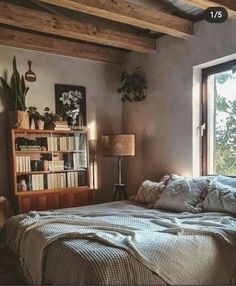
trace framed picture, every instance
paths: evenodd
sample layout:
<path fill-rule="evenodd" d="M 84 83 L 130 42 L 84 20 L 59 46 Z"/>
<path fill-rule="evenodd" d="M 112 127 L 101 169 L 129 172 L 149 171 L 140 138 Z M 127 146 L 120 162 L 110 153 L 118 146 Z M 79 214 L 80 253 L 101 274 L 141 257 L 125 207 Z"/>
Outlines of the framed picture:
<path fill-rule="evenodd" d="M 85 126 L 87 125 L 86 104 L 86 88 L 82 86 L 78 86 L 61 84 L 55 84 L 55 95 L 56 113 L 60 115 L 62 115 L 69 110 L 72 110 L 78 108 L 78 105 L 83 117 L 83 125 Z"/>

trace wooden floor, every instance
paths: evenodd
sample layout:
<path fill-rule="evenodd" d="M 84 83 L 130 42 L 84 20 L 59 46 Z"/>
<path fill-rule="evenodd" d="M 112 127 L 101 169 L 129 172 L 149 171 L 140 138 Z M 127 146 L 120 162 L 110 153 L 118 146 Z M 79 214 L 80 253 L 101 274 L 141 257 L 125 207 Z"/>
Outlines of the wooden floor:
<path fill-rule="evenodd" d="M 26 284 L 24 280 L 22 279 L 22 275 L 19 269 L 19 265 L 12 251 L 11 251 L 4 245 L 0 244 L 0 285 L 24 285 Z"/>

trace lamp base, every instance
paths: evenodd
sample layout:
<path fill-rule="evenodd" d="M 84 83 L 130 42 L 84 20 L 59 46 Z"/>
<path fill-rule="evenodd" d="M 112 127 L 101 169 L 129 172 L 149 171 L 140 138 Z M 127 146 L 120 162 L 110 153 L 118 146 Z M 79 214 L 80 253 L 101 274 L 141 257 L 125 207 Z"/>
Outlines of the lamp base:
<path fill-rule="evenodd" d="M 112 200 L 114 201 L 117 200 L 117 196 L 118 198 L 118 200 L 122 200 L 122 195 L 124 199 L 128 199 L 128 198 L 125 186 L 124 184 L 115 184 L 114 187 Z"/>

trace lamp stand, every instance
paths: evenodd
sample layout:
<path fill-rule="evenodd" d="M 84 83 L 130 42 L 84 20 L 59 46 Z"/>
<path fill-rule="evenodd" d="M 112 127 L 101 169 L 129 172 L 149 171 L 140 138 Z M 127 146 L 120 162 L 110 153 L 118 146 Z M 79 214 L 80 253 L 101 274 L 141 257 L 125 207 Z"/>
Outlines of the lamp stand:
<path fill-rule="evenodd" d="M 93 190 L 95 190 L 95 161 L 92 161 L 92 182 Z"/>
<path fill-rule="evenodd" d="M 120 157 L 118 157 L 118 184 L 115 184 L 114 187 L 112 200 L 114 201 L 117 200 L 117 196 L 118 196 L 118 200 L 120 200 L 122 199 L 122 195 L 126 200 L 128 198 L 125 186 L 125 184 L 122 184 L 122 158 Z"/>

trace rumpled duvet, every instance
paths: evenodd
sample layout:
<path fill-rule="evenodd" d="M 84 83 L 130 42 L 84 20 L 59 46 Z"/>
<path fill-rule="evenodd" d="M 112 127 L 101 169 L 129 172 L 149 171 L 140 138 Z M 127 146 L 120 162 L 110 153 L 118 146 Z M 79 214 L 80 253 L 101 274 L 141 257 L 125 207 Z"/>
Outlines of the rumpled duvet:
<path fill-rule="evenodd" d="M 198 214 L 161 212 L 136 205 L 128 201 L 119 202 L 72 209 L 64 211 L 60 210 L 49 212 L 31 212 L 20 217 L 16 224 L 16 218 L 9 221 L 7 227 L 7 242 L 19 255 L 24 273 L 29 283 L 38 284 L 46 283 L 61 284 L 163 284 L 185 285 L 202 284 L 228 284 L 236 282 L 236 218 L 229 215 L 220 213 L 202 213 Z M 133 273 L 125 274 L 125 281 L 116 277 L 115 282 L 112 273 L 122 268 L 122 264 L 125 260 L 125 255 L 127 264 L 131 264 L 134 259 L 133 267 L 128 267 Z M 56 247 L 59 254 L 67 244 L 69 254 L 62 257 L 50 257 L 54 252 L 49 250 Z M 98 267 L 104 271 L 103 275 L 93 275 Z M 65 268 L 71 272 L 62 274 L 63 267 L 58 262 L 66 264 Z M 85 275 L 90 276 L 90 279 L 86 280 Z M 66 274 L 71 278 L 65 279 Z M 140 278 L 134 279 L 135 274 Z M 146 280 L 150 274 L 150 281 Z M 60 281 L 56 277 L 63 277 Z M 99 251 L 95 251 L 97 245 Z M 90 265 L 89 269 L 84 265 Z M 47 263 L 54 260 L 54 263 Z M 77 265 L 73 264 L 77 260 Z M 123 255 L 123 259 L 119 258 Z"/>

